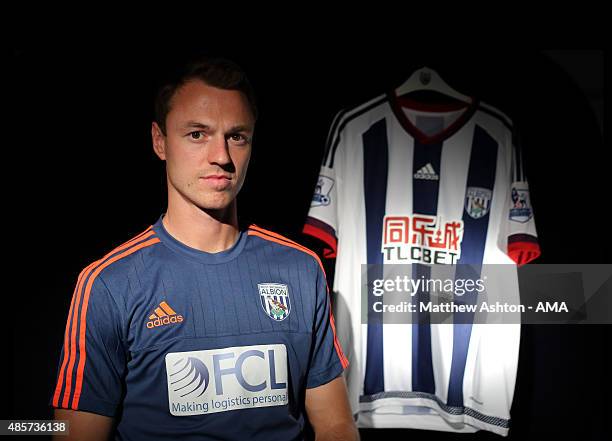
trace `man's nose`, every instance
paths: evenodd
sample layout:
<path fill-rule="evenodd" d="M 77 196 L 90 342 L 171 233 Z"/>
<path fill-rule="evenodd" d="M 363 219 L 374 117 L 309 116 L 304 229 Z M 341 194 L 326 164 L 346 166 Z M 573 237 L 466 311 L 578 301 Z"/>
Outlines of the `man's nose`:
<path fill-rule="evenodd" d="M 208 155 L 208 159 L 209 163 L 213 163 L 221 165 L 226 165 L 231 163 L 231 158 L 229 154 L 229 148 L 227 140 L 224 135 L 215 135 L 209 144 Z"/>

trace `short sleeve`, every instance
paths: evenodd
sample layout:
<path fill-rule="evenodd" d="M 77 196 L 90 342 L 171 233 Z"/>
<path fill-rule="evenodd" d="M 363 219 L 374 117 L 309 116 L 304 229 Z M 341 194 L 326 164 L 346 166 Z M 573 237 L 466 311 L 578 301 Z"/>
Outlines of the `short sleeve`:
<path fill-rule="evenodd" d="M 65 329 L 64 340 L 60 353 L 56 378 L 49 405 L 55 408 L 60 408 L 87 411 L 111 417 L 115 416 L 123 395 L 123 381 L 127 368 L 127 354 L 123 337 L 122 314 L 94 263 L 80 274 L 74 291 Z"/>
<path fill-rule="evenodd" d="M 338 174 L 338 165 L 335 159 L 343 141 L 339 128 L 344 112 L 340 112 L 334 120 L 330 129 L 325 151 L 314 190 L 308 215 L 302 233 L 315 237 L 325 243 L 328 248 L 324 249 L 323 254 L 325 258 L 336 258 L 337 240 L 337 232 L 339 227 L 338 216 Z"/>
<path fill-rule="evenodd" d="M 327 283 L 323 269 L 317 264 L 317 273 L 315 318 L 313 326 L 313 342 L 311 352 L 311 356 L 306 384 L 306 388 L 313 388 L 325 384 L 339 376 L 348 366 L 348 361 L 342 350 L 336 334 L 334 319 L 330 302 L 330 298 Z"/>
<path fill-rule="evenodd" d="M 522 153 L 522 144 L 519 133 L 515 131 L 512 137 L 512 180 L 508 197 L 506 203 L 507 254 L 520 266 L 529 263 L 540 255 L 540 247 L 538 242 L 533 209 L 530 197 L 529 186 L 524 168 Z"/>

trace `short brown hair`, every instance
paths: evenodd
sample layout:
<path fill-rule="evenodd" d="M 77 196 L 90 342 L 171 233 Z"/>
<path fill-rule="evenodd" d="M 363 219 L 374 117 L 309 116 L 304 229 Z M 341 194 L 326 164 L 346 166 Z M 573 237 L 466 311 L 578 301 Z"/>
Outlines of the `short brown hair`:
<path fill-rule="evenodd" d="M 257 108 L 253 89 L 244 72 L 237 64 L 230 60 L 221 58 L 200 57 L 187 63 L 179 73 L 165 83 L 157 92 L 154 105 L 154 119 L 164 134 L 166 133 L 166 118 L 170 110 L 170 103 L 177 90 L 189 81 L 200 80 L 210 86 L 228 90 L 236 90 L 242 92 L 247 100 L 254 118 L 257 119 Z"/>

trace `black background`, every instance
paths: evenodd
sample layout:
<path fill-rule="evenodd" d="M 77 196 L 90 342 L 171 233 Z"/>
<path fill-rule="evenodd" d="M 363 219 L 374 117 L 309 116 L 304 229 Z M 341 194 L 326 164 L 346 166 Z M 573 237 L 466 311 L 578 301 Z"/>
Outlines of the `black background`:
<path fill-rule="evenodd" d="M 593 68 L 603 75 L 603 52 L 589 52 L 589 63 L 572 63 L 577 51 L 556 51 L 554 56 L 538 50 L 366 51 L 360 48 L 310 51 L 249 50 L 226 47 L 172 49 L 139 45 L 89 45 L 85 51 L 77 45 L 44 45 L 16 47 L 11 51 L 8 88 L 9 131 L 4 150 L 5 247 L 9 286 L 4 289 L 10 313 L 8 331 L 9 375 L 4 389 L 8 396 L 2 418 L 39 419 L 53 418 L 48 403 L 53 389 L 69 304 L 79 270 L 153 224 L 166 207 L 165 167 L 152 151 L 150 135 L 154 90 L 174 65 L 197 52 L 233 59 L 245 69 L 255 89 L 260 112 L 249 171 L 238 201 L 241 225 L 253 222 L 317 249 L 318 244 L 301 235 L 329 127 L 336 111 L 361 103 L 402 83 L 415 69 L 425 64 L 437 70 L 450 85 L 465 95 L 476 95 L 508 114 L 520 128 L 542 254 L 537 263 L 610 263 L 610 236 L 606 210 L 610 199 L 609 148 L 603 144 L 603 131 L 589 101 L 574 79 L 576 72 L 587 75 Z M 551 439 L 558 435 L 600 440 L 609 435 L 610 326 L 586 325 L 523 325 L 510 439 Z M 464 435 L 416 430 L 363 430 L 362 439 L 418 437 L 422 439 L 498 439 L 497 435 L 484 432 Z M 572 64 L 574 78 L 560 66 L 559 59 Z"/>

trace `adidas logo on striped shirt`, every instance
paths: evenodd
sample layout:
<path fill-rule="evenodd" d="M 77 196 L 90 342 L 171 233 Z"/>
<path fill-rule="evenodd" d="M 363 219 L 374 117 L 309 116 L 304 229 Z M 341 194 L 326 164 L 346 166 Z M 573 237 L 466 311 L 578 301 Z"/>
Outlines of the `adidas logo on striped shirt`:
<path fill-rule="evenodd" d="M 439 176 L 436 173 L 431 163 L 428 163 L 428 164 L 419 169 L 414 175 L 415 180 L 416 179 L 431 180 L 439 180 Z"/>

